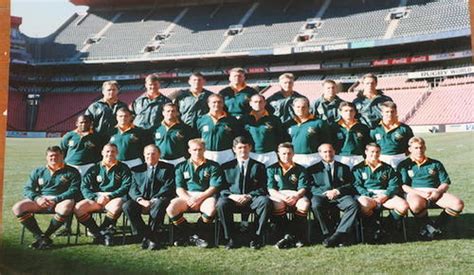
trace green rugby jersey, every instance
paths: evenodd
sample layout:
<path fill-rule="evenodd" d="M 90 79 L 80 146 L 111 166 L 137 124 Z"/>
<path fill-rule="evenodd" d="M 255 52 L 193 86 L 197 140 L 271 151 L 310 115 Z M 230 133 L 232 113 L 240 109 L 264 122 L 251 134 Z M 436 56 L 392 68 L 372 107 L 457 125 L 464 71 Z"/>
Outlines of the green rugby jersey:
<path fill-rule="evenodd" d="M 87 135 L 82 135 L 75 130 L 69 132 L 64 135 L 60 143 L 60 147 L 63 152 L 65 157 L 64 160 L 67 164 L 74 165 L 82 165 L 99 162 L 101 158 L 101 151 L 104 144 L 104 140 L 97 134 L 92 131 L 86 134 Z"/>
<path fill-rule="evenodd" d="M 249 101 L 251 96 L 258 93 L 255 89 L 249 86 L 245 86 L 241 91 L 235 92 L 232 87 L 229 86 L 221 90 L 219 94 L 223 96 L 225 105 L 229 114 L 237 118 L 238 118 L 249 113 L 251 109 L 249 105 Z"/>
<path fill-rule="evenodd" d="M 131 110 L 135 116 L 133 124 L 144 129 L 148 129 L 159 126 L 163 119 L 162 112 L 163 105 L 167 103 L 171 103 L 170 99 L 162 94 L 151 100 L 145 93 L 133 101 L 131 106 Z"/>
<path fill-rule="evenodd" d="M 287 134 L 284 130 L 282 125 L 278 117 L 271 115 L 269 115 L 267 111 L 264 116 L 257 120 L 252 110 L 251 115 L 244 116 L 241 120 L 244 125 L 244 128 L 253 140 L 252 152 L 259 153 L 267 153 L 272 151 L 276 151 L 278 144 L 288 140 L 289 138 Z"/>
<path fill-rule="evenodd" d="M 267 176 L 268 180 L 267 185 L 268 189 L 283 190 L 290 190 L 297 191 L 301 189 L 309 189 L 309 183 L 305 168 L 302 166 L 295 163 L 293 165 L 288 171 L 284 171 L 284 170 L 280 163 L 276 163 L 267 168 Z"/>
<path fill-rule="evenodd" d="M 299 93 L 295 91 L 289 96 L 285 97 L 281 91 L 274 94 L 267 98 L 267 105 L 269 112 L 278 117 L 279 117 L 282 123 L 286 123 L 288 121 L 292 120 L 296 117 L 292 105 L 294 99 L 300 97 L 305 97 Z"/>
<path fill-rule="evenodd" d="M 285 126 L 291 138 L 291 141 L 294 147 L 294 154 L 310 154 L 318 152 L 318 148 L 322 143 L 329 142 L 329 137 L 330 133 L 328 124 L 320 119 L 315 118 L 311 115 L 309 119 L 302 123 L 298 122 L 297 118 L 291 121 Z"/>
<path fill-rule="evenodd" d="M 64 166 L 54 171 L 46 166 L 39 167 L 33 170 L 29 176 L 24 188 L 24 196 L 32 200 L 34 200 L 41 196 L 55 196 L 55 202 L 59 202 L 68 199 L 75 199 L 79 193 L 79 190 L 81 182 L 81 177 L 78 171 L 74 168 L 65 164 Z"/>
<path fill-rule="evenodd" d="M 95 132 L 102 136 L 107 136 L 113 129 L 117 123 L 116 116 L 116 112 L 121 108 L 128 108 L 126 104 L 120 101 L 118 101 L 111 106 L 107 103 L 100 99 L 89 106 L 85 112 L 85 114 L 92 118 L 93 126 Z"/>
<path fill-rule="evenodd" d="M 442 183 L 451 184 L 450 178 L 443 165 L 440 161 L 429 158 L 426 158 L 422 163 L 418 163 L 414 160 L 409 157 L 398 165 L 397 169 L 401 175 L 402 184 L 408 185 L 414 188 L 438 188 Z"/>
<path fill-rule="evenodd" d="M 117 159 L 121 161 L 125 161 L 143 157 L 143 150 L 146 145 L 153 143 L 149 132 L 139 127 L 132 126 L 124 131 L 120 130 L 117 126 L 111 133 L 109 142 L 115 144 L 118 148 L 118 152 Z"/>
<path fill-rule="evenodd" d="M 311 110 L 314 115 L 320 118 L 325 121 L 330 125 L 337 122 L 339 119 L 339 113 L 338 109 L 340 104 L 343 101 L 337 96 L 335 96 L 332 101 L 327 101 L 324 97 L 324 96 L 319 97 L 321 98 L 316 99 L 316 100 L 313 104 Z"/>
<path fill-rule="evenodd" d="M 370 130 L 366 125 L 362 124 L 357 121 L 354 124 L 347 126 L 341 118 L 337 123 L 331 125 L 331 140 L 337 155 L 346 156 L 359 155 L 363 155 L 365 151 L 365 147 L 370 141 Z"/>
<path fill-rule="evenodd" d="M 188 191 L 204 192 L 206 190 L 210 187 L 214 187 L 218 189 L 224 186 L 224 179 L 222 170 L 218 163 L 207 159 L 202 163 L 197 168 L 189 158 L 185 161 L 180 163 L 176 166 L 176 188 L 182 188 Z"/>
<path fill-rule="evenodd" d="M 170 126 L 165 125 L 163 121 L 160 126 L 153 131 L 154 137 L 154 142 L 156 146 L 160 148 L 161 154 L 161 158 L 168 160 L 173 160 L 178 158 L 188 156 L 188 141 L 193 138 L 197 137 L 197 133 L 191 127 L 184 123 L 180 122 L 174 124 Z"/>
<path fill-rule="evenodd" d="M 111 199 L 125 196 L 128 192 L 132 182 L 132 175 L 130 170 L 127 165 L 117 160 L 117 163 L 108 169 L 102 162 L 97 163 L 87 171 L 83 178 L 81 186 L 81 191 L 85 199 L 96 200 L 97 198 L 97 192 L 110 192 L 109 196 Z"/>
<path fill-rule="evenodd" d="M 214 93 L 204 89 L 197 97 L 188 89 L 180 91 L 178 95 L 174 100 L 176 105 L 177 103 L 181 121 L 192 127 L 195 127 L 195 124 L 198 118 L 208 113 L 209 109 L 207 101 L 208 97 Z"/>
<path fill-rule="evenodd" d="M 225 114 L 217 119 L 213 118 L 210 114 L 206 114 L 197 120 L 196 127 L 201 137 L 205 142 L 206 146 L 206 150 L 215 151 L 220 151 L 224 150 L 231 149 L 233 145 L 233 139 L 241 133 L 241 124 L 233 117 L 229 115 Z"/>
<path fill-rule="evenodd" d="M 377 142 L 381 147 L 381 154 L 388 155 L 393 155 L 405 153 L 408 151 L 408 142 L 410 138 L 414 136 L 411 128 L 407 125 L 402 123 L 398 123 L 393 127 L 391 129 L 387 129 L 385 125 L 380 122 L 380 125 L 374 129 L 370 131 L 371 139 Z"/>
<path fill-rule="evenodd" d="M 358 118 L 360 122 L 366 125 L 371 129 L 375 128 L 378 124 L 382 118 L 381 109 L 381 104 L 387 101 L 393 101 L 389 96 L 384 95 L 382 91 L 378 91 L 378 95 L 371 99 L 367 98 L 360 92 L 353 101 L 353 103 L 356 107 L 358 114 Z"/>
<path fill-rule="evenodd" d="M 354 178 L 354 185 L 358 193 L 361 195 L 372 197 L 371 196 L 375 195 L 371 190 L 386 190 L 385 195 L 392 197 L 399 192 L 400 185 L 400 181 L 399 176 L 395 170 L 389 165 L 383 162 L 381 162 L 374 170 L 364 161 L 354 166 L 353 171 Z"/>

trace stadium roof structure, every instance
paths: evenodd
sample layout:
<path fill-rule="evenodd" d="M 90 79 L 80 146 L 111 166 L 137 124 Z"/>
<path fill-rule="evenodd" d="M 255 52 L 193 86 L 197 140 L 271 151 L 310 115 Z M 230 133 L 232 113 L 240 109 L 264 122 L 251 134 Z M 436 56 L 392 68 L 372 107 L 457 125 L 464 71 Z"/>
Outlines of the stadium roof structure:
<path fill-rule="evenodd" d="M 144 6 L 148 5 L 171 6 L 198 5 L 207 4 L 213 4 L 239 2 L 253 2 L 249 0 L 172 0 L 174 1 L 166 0 L 70 0 L 70 2 L 76 5 L 83 5 L 95 8 L 103 8 L 131 6 Z"/>

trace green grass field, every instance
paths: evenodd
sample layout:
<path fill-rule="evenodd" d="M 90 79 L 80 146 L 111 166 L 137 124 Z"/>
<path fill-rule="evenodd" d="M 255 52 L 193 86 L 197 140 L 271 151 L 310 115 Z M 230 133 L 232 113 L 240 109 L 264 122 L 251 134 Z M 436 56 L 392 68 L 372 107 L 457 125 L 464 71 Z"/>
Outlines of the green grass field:
<path fill-rule="evenodd" d="M 473 163 L 474 141 L 474 133 L 461 133 L 457 134 L 446 134 L 426 135 L 429 156 L 440 160 L 445 164 L 454 186 L 449 190 L 465 200 L 465 211 L 457 221 L 458 235 L 448 233 L 443 240 L 428 242 L 417 242 L 411 230 L 409 242 L 380 245 L 356 245 L 349 247 L 334 249 L 326 249 L 318 244 L 305 248 L 280 251 L 269 245 L 258 252 L 245 247 L 226 252 L 222 247 L 203 250 L 192 247 L 180 248 L 170 248 L 158 251 L 143 251 L 136 245 L 125 245 L 108 248 L 90 244 L 92 239 L 82 236 L 78 245 L 65 246 L 65 238 L 55 238 L 55 248 L 47 251 L 33 251 L 26 246 L 32 241 L 31 234 L 27 233 L 26 244 L 20 246 L 19 241 L 21 227 L 11 212 L 12 205 L 22 198 L 22 188 L 29 173 L 35 166 L 44 165 L 44 150 L 46 146 L 56 144 L 58 139 L 7 139 L 7 148 L 3 208 L 3 247 L 0 259 L 0 274 L 88 274 L 105 273 L 109 274 L 154 273 L 324 273 L 474 273 L 474 167 Z M 45 226 L 50 217 L 44 217 L 39 225 Z M 413 220 L 408 220 L 409 230 L 413 228 Z"/>

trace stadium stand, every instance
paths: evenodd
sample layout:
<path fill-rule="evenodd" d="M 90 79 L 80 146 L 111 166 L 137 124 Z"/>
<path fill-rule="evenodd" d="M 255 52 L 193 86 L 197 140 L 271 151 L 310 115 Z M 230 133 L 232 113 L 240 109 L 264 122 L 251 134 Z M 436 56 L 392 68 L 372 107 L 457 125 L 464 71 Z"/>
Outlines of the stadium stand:
<path fill-rule="evenodd" d="M 474 114 L 472 110 L 474 103 L 474 97 L 472 93 L 474 88 L 474 84 L 467 84 L 463 85 L 439 87 L 434 89 L 426 100 L 415 113 L 407 122 L 409 125 L 415 125 L 449 124 L 468 123 L 474 121 Z"/>

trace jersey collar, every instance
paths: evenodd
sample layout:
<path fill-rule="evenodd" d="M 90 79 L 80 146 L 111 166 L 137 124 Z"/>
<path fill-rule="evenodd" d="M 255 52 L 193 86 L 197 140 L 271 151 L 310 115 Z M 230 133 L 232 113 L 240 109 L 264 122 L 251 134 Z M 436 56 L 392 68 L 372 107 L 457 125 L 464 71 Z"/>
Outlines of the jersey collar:
<path fill-rule="evenodd" d="M 201 166 L 207 162 L 207 161 L 204 157 L 204 159 L 198 162 L 194 162 L 191 158 L 190 161 L 190 162 L 193 166 L 195 170 L 199 168 Z"/>
<path fill-rule="evenodd" d="M 132 124 L 128 127 L 124 128 L 122 128 L 117 125 L 116 127 L 119 131 L 120 133 L 124 133 L 136 127 L 134 126 L 136 125 Z"/>
<path fill-rule="evenodd" d="M 224 111 L 223 110 L 222 114 L 216 117 L 211 114 L 210 112 L 208 113 L 211 118 L 213 121 L 215 123 L 221 119 L 227 117 L 227 113 Z"/>
<path fill-rule="evenodd" d="M 400 128 L 400 122 L 397 120 L 396 122 L 389 126 L 383 123 L 383 121 L 380 121 L 380 125 L 382 125 L 383 129 L 384 127 L 385 132 L 389 132 L 394 130 L 398 128 L 399 126 Z"/>
<path fill-rule="evenodd" d="M 310 115 L 303 120 L 302 121 L 299 117 L 295 116 L 294 120 L 298 123 L 296 124 L 300 124 L 299 125 L 304 123 L 315 118 L 316 117 L 312 114 L 308 114 Z"/>
<path fill-rule="evenodd" d="M 252 115 L 257 121 L 257 112 L 253 110 L 250 112 L 251 117 Z M 267 110 L 264 110 L 263 115 L 262 114 L 261 118 L 268 116 L 269 116 L 269 114 Z"/>
<path fill-rule="evenodd" d="M 354 122 L 350 124 L 346 124 L 343 119 L 340 119 L 338 122 L 339 125 L 349 130 L 350 129 L 355 125 L 359 122 L 356 120 L 354 120 Z"/>
<path fill-rule="evenodd" d="M 375 167 L 368 163 L 366 159 L 365 161 L 365 165 L 369 167 L 371 170 L 373 172 L 379 168 L 381 165 L 382 167 L 382 163 L 380 160 Z"/>
<path fill-rule="evenodd" d="M 63 163 L 61 164 L 56 168 L 54 168 L 48 165 L 46 165 L 46 167 L 50 172 L 51 176 L 52 175 L 56 172 L 64 168 L 65 166 L 65 164 Z"/>
<path fill-rule="evenodd" d="M 417 166 L 420 166 L 424 164 L 428 161 L 428 157 L 425 156 L 423 160 L 419 161 L 412 157 L 409 158 L 413 161 L 413 162 L 417 164 Z"/>
<path fill-rule="evenodd" d="M 172 122 L 171 124 L 167 124 L 164 119 L 162 122 L 162 125 L 166 127 L 167 130 L 180 123 L 178 119 L 176 122 Z"/>
<path fill-rule="evenodd" d="M 116 160 L 114 163 L 110 164 L 108 164 L 103 161 L 101 161 L 101 165 L 106 168 L 107 172 L 108 171 L 113 168 L 113 167 L 117 165 L 118 161 Z"/>
<path fill-rule="evenodd" d="M 288 171 L 290 171 L 295 165 L 295 163 L 293 162 L 290 164 L 285 164 L 279 161 L 279 164 L 282 169 L 282 172 L 284 176 Z"/>

